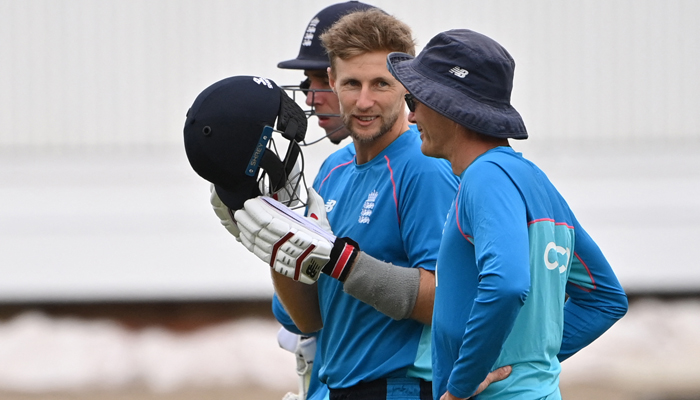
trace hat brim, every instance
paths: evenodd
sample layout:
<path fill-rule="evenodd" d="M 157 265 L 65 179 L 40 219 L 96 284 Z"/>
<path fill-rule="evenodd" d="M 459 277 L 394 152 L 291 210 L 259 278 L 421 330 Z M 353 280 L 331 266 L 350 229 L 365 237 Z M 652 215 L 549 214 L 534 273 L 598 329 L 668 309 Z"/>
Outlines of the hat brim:
<path fill-rule="evenodd" d="M 310 70 L 321 70 L 325 71 L 330 65 L 330 61 L 307 60 L 295 58 L 290 60 L 283 61 L 278 63 L 277 67 L 283 69 Z"/>
<path fill-rule="evenodd" d="M 489 136 L 501 138 L 526 139 L 528 135 L 522 118 L 515 108 L 509 105 L 491 105 L 474 99 L 465 93 L 435 80 L 418 70 L 415 66 L 417 62 L 413 56 L 405 53 L 393 52 L 387 56 L 387 67 L 394 77 L 420 102 L 444 116 L 476 132 Z"/>

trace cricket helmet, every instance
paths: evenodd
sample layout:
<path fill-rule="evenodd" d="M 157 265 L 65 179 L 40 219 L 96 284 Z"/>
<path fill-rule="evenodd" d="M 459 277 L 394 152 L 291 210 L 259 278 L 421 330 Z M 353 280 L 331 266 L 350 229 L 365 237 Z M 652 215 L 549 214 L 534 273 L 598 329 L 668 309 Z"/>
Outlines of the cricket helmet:
<path fill-rule="evenodd" d="M 275 197 L 291 206 L 298 203 L 300 185 L 303 181 L 303 155 L 298 144 L 304 139 L 307 127 L 307 119 L 302 109 L 279 87 L 270 79 L 251 76 L 233 76 L 214 83 L 199 94 L 188 111 L 184 129 L 185 150 L 190 164 L 197 174 L 213 184 L 217 193 L 224 204 L 233 210 L 241 209 L 245 200 L 262 195 Z M 282 136 L 280 147 L 285 146 L 284 158 L 280 155 L 273 136 Z"/>
<path fill-rule="evenodd" d="M 345 15 L 358 11 L 362 11 L 377 7 L 353 0 L 328 6 L 317 13 L 308 24 L 301 43 L 298 56 L 294 59 L 278 62 L 278 68 L 285 69 L 312 70 L 326 70 L 330 65 L 330 61 L 325 49 L 321 43 L 320 36 L 336 22 Z"/>

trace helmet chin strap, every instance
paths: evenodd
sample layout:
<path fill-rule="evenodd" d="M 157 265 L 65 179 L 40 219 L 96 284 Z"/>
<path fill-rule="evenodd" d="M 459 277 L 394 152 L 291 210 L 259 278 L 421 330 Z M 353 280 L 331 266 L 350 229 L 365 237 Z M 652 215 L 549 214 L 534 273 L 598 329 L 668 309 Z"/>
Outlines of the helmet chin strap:
<path fill-rule="evenodd" d="M 284 90 L 292 92 L 292 100 L 296 99 L 295 92 L 302 92 L 304 96 L 312 96 L 310 109 L 304 111 L 307 118 L 314 116 L 319 116 L 338 117 L 338 114 L 318 114 L 315 112 L 314 101 L 315 94 L 318 92 L 330 92 L 333 90 L 327 89 L 310 89 L 310 79 L 308 78 L 302 82 L 297 86 L 291 85 L 281 86 Z M 330 131 L 323 136 L 311 142 L 307 142 L 304 140 L 299 142 L 299 146 L 304 147 L 315 144 L 332 135 L 344 128 L 344 124 Z"/>
<path fill-rule="evenodd" d="M 327 133 L 323 136 L 311 142 L 307 142 L 305 141 L 299 144 L 302 147 L 304 147 L 312 145 L 317 143 L 323 140 L 324 139 L 328 138 L 345 127 L 344 125 L 340 125 L 340 126 L 336 128 L 330 132 Z"/>

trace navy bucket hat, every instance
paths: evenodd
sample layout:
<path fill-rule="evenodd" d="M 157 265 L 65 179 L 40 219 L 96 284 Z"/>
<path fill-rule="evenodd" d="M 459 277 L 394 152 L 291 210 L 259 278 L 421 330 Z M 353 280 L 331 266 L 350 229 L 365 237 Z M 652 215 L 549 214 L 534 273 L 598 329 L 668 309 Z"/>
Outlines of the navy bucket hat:
<path fill-rule="evenodd" d="M 317 70 L 326 70 L 331 64 L 325 49 L 321 43 L 320 36 L 323 33 L 342 17 L 352 12 L 368 10 L 377 7 L 356 1 L 348 1 L 343 3 L 334 4 L 325 8 L 316 14 L 309 23 L 302 39 L 300 50 L 298 56 L 294 59 L 279 62 L 277 66 L 282 69 Z"/>
<path fill-rule="evenodd" d="M 506 50 L 495 41 L 479 33 L 464 29 L 443 32 L 433 37 L 417 57 L 402 53 L 389 53 L 387 60 L 387 67 L 392 74 L 418 101 L 446 117 L 472 130 L 485 135 L 501 138 L 526 139 L 528 135 L 522 117 L 510 103 L 515 64 L 514 60 Z"/>

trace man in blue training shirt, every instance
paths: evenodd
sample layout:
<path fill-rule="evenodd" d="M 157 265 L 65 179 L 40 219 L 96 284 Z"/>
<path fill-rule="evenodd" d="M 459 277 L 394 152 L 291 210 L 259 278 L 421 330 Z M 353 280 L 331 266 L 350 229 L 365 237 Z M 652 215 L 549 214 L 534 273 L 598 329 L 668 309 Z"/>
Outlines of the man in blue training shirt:
<path fill-rule="evenodd" d="M 405 89 L 389 74 L 384 61 L 390 51 L 414 52 L 414 46 L 410 31 L 406 25 L 377 9 L 350 14 L 342 18 L 321 37 L 331 59 L 330 84 L 339 98 L 344 124 L 351 133 L 356 154 L 352 157 L 342 150 L 331 155 L 323 164 L 313 186 L 323 199 L 329 223 L 335 235 L 352 238 L 362 250 L 351 273 L 341 271 L 334 275 L 322 274 L 315 284 L 309 285 L 291 280 L 281 274 L 273 274 L 277 295 L 301 332 L 314 332 L 321 329 L 318 340 L 322 362 L 318 377 L 329 386 L 331 399 L 347 396 L 382 399 L 389 397 L 396 391 L 408 392 L 417 400 L 430 395 L 431 368 L 430 355 L 430 327 L 434 282 L 433 273 L 444 215 L 458 185 L 446 164 L 421 155 L 418 133 L 409 128 L 402 99 Z M 382 39 L 369 34 L 371 27 L 383 26 Z M 338 57 L 338 48 L 355 50 L 357 55 L 349 58 L 345 53 Z M 437 205 L 433 211 L 426 211 L 427 201 Z M 355 49 L 357 41 L 366 44 L 367 48 Z M 384 264 L 375 269 L 374 262 Z"/>
<path fill-rule="evenodd" d="M 512 374 L 506 379 L 492 384 L 478 395 L 478 399 L 562 399 L 558 388 L 560 362 L 595 340 L 627 312 L 627 298 L 612 269 L 599 248 L 581 226 L 564 200 L 542 171 L 511 148 L 508 139 L 526 139 L 528 135 L 521 117 L 510 103 L 514 66 L 514 61 L 505 49 L 488 37 L 468 30 L 452 30 L 436 35 L 417 57 L 403 53 L 391 53 L 387 59 L 389 70 L 408 90 L 409 121 L 416 123 L 422 139 L 421 151 L 428 156 L 447 159 L 461 182 L 445 223 L 438 259 L 432 331 L 433 349 L 433 394 L 435 399 L 461 399 L 471 397 L 489 372 L 504 365 L 512 365 Z"/>
<path fill-rule="evenodd" d="M 445 161 L 421 155 L 418 131 L 408 125 L 403 97 L 407 90 L 386 69 L 386 56 L 393 51 L 415 52 L 409 27 L 379 10 L 367 10 L 346 15 L 321 36 L 332 63 L 329 71 L 330 85 L 338 96 L 344 124 L 351 133 L 356 154 L 350 158 L 347 151 L 336 152 L 325 161 L 315 181 L 309 196 L 308 215 L 335 235 L 332 239 L 290 219 L 262 198 L 250 199 L 235 215 L 244 245 L 274 269 L 273 278 L 277 295 L 298 330 L 307 333 L 319 331 L 318 344 L 322 362 L 318 377 L 330 388 L 330 399 L 431 399 L 430 325 L 432 316 L 435 282 L 433 273 L 445 214 L 456 191 L 458 181 Z"/>

